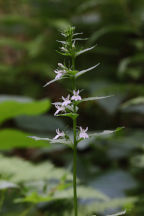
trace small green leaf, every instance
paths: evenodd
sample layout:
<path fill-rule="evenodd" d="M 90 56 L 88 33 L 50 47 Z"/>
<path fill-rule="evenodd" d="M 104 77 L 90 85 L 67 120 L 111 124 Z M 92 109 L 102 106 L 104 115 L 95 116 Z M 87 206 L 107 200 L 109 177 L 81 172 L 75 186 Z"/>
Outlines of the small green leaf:
<path fill-rule="evenodd" d="M 73 119 L 74 119 L 78 117 L 78 114 L 76 113 L 67 113 L 63 114 L 55 115 L 57 116 L 62 116 L 69 117 Z"/>
<path fill-rule="evenodd" d="M 100 63 L 99 63 L 94 66 L 87 69 L 83 70 L 79 72 L 75 75 L 76 78 L 84 74 L 89 71 L 90 71 L 94 69 L 98 66 L 99 66 Z"/>
<path fill-rule="evenodd" d="M 28 202 L 35 203 L 36 204 L 42 202 L 48 202 L 52 200 L 53 199 L 52 196 L 47 195 L 49 196 L 44 196 L 40 195 L 36 192 L 32 192 L 31 194 L 26 196 L 27 197 L 15 199 L 15 203 Z"/>

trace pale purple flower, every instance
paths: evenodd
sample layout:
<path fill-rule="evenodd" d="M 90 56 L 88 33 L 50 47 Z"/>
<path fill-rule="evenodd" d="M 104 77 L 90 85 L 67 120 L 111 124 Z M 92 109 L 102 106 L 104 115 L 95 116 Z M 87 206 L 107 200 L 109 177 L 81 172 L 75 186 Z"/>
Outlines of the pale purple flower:
<path fill-rule="evenodd" d="M 61 133 L 59 129 L 60 128 L 56 129 L 56 131 L 57 135 L 53 138 L 55 140 L 59 138 L 60 137 L 64 137 L 65 135 L 66 134 L 62 131 Z"/>
<path fill-rule="evenodd" d="M 75 91 L 74 89 L 73 92 L 73 97 L 72 95 L 71 100 L 78 101 L 82 99 L 80 95 L 79 94 L 79 90 Z"/>
<path fill-rule="evenodd" d="M 64 70 L 60 70 L 56 69 L 54 72 L 57 74 L 55 78 L 55 79 L 59 79 L 67 72 Z"/>
<path fill-rule="evenodd" d="M 57 110 L 56 111 L 54 114 L 55 116 L 60 112 L 65 112 L 65 108 L 62 104 L 58 102 L 59 103 L 55 103 L 55 106 Z"/>
<path fill-rule="evenodd" d="M 57 74 L 55 78 L 56 79 L 60 79 L 66 72 L 65 67 L 62 63 L 58 63 L 58 65 L 60 69 L 56 69 L 54 72 Z"/>
<path fill-rule="evenodd" d="M 71 104 L 70 95 L 68 95 L 65 99 L 62 95 L 62 101 L 63 99 L 62 106 L 66 107 L 67 105 Z"/>
<path fill-rule="evenodd" d="M 88 131 L 88 127 L 85 128 L 87 129 L 83 129 L 82 127 L 80 127 L 80 131 L 79 136 L 80 140 L 81 138 L 85 139 L 89 137 L 87 133 L 86 132 Z"/>

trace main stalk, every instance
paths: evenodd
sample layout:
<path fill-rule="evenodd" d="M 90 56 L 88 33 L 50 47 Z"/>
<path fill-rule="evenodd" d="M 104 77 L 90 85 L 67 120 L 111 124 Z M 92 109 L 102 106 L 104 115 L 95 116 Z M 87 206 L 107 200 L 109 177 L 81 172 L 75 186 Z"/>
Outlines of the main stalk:
<path fill-rule="evenodd" d="M 78 211 L 77 196 L 77 180 L 76 182 L 77 176 L 77 135 L 76 131 L 77 123 L 77 118 L 76 116 L 73 120 L 73 135 L 74 139 L 73 152 L 73 186 L 74 202 L 74 216 L 77 216 L 78 215 Z M 72 57 L 72 69 L 75 70 L 75 57 Z M 73 89 L 76 90 L 76 80 L 74 76 L 73 79 Z M 74 111 L 76 114 L 76 107 L 74 102 Z"/>

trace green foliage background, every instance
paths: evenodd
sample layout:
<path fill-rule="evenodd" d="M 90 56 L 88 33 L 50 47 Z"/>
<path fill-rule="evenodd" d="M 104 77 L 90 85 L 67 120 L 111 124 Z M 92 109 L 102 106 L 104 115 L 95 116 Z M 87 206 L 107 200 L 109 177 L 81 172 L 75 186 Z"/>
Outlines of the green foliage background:
<path fill-rule="evenodd" d="M 0 159 L 0 170 L 1 180 L 16 183 L 21 190 L 12 187 L 8 184 L 0 184 L 2 188 L 0 201 L 1 213 L 6 216 L 46 215 L 68 215 L 72 214 L 72 201 L 66 189 L 71 186 L 71 178 L 64 177 L 67 172 L 71 173 L 72 161 L 71 151 L 64 146 L 58 145 L 53 145 L 43 142 L 36 142 L 26 137 L 30 135 L 47 136 L 54 137 L 56 128 L 70 130 L 71 124 L 67 120 L 63 121 L 52 116 L 54 110 L 51 106 L 51 101 L 57 101 L 62 95 L 67 96 L 66 88 L 70 89 L 71 84 L 66 81 L 55 83 L 46 88 L 41 87 L 54 76 L 53 70 L 57 68 L 57 62 L 63 62 L 62 57 L 56 52 L 59 48 L 58 40 L 62 39 L 59 32 L 71 25 L 75 26 L 77 32 L 83 32 L 83 36 L 89 39 L 85 41 L 80 41 L 80 46 L 85 47 L 96 45 L 95 49 L 79 57 L 76 63 L 77 69 L 85 69 L 100 62 L 100 66 L 79 79 L 77 84 L 80 89 L 85 89 L 81 95 L 93 97 L 113 94 L 114 97 L 96 102 L 84 103 L 80 106 L 80 124 L 84 127 L 89 125 L 89 131 L 98 130 L 113 129 L 119 126 L 126 127 L 119 135 L 83 142 L 79 147 L 78 174 L 79 180 L 83 187 L 80 199 L 80 215 L 96 213 L 102 215 L 112 213 L 122 208 L 127 209 L 127 215 L 136 216 L 143 216 L 144 212 L 143 204 L 144 200 L 143 174 L 144 162 L 143 158 L 144 136 L 144 40 L 144 0 L 138 0 L 35 0 L 0 0 L 0 120 L 1 127 L 0 134 L 0 149 L 2 155 Z M 88 196 L 89 187 L 96 189 L 95 198 Z M 14 181 L 20 175 L 20 169 L 23 169 L 23 181 Z M 43 176 L 50 165 L 56 173 L 47 172 L 47 178 Z M 14 165 L 13 173 L 9 172 L 13 160 L 22 160 L 14 162 L 20 166 Z M 57 194 L 49 194 L 50 189 L 54 188 L 59 195 L 59 199 L 55 198 Z M 28 200 L 27 204 L 13 203 L 14 200 Z M 34 174 L 35 185 L 31 184 L 31 170 Z M 44 197 L 48 200 L 45 204 L 40 202 Z M 36 176 L 41 176 L 38 183 Z M 12 159 L 17 156 L 21 159 Z M 21 158 L 27 159 L 25 163 Z M 86 208 L 83 213 L 83 205 Z M 98 200 L 100 195 L 102 199 Z"/>

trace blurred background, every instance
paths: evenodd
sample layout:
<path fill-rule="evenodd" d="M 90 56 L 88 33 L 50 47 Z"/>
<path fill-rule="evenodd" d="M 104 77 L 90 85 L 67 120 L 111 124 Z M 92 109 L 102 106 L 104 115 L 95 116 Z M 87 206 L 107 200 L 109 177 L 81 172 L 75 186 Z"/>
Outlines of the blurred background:
<path fill-rule="evenodd" d="M 63 57 L 57 53 L 59 46 L 58 40 L 62 39 L 60 32 L 71 25 L 76 27 L 76 32 L 83 32 L 83 37 L 89 40 L 81 41 L 77 45 L 85 48 L 96 45 L 94 49 L 78 57 L 76 63 L 76 68 L 80 70 L 88 68 L 100 62 L 99 67 L 79 78 L 77 85 L 78 89 L 83 89 L 82 93 L 83 97 L 114 95 L 112 98 L 80 104 L 80 112 L 79 125 L 84 127 L 89 126 L 89 131 L 97 131 L 114 129 L 122 125 L 126 128 L 116 135 L 83 142 L 78 147 L 78 175 L 80 187 L 79 204 L 79 216 L 92 215 L 102 216 L 108 214 L 127 209 L 126 215 L 135 216 L 144 216 L 144 176 L 143 172 L 144 166 L 144 67 L 144 0 L 138 0 L 34 0 L 0 0 L 0 121 L 1 125 L 0 136 L 0 207 L 1 215 L 8 216 L 45 216 L 52 215 L 67 216 L 72 214 L 72 193 L 71 189 L 72 151 L 63 145 L 53 145 L 40 141 L 36 142 L 27 138 L 28 135 L 51 137 L 55 136 L 55 128 L 69 130 L 72 124 L 68 119 L 53 118 L 54 109 L 51 103 L 59 100 L 62 95 L 66 96 L 71 85 L 68 81 L 56 82 L 45 88 L 42 86 L 55 76 L 54 71 L 57 67 L 58 62 L 64 62 Z"/>

